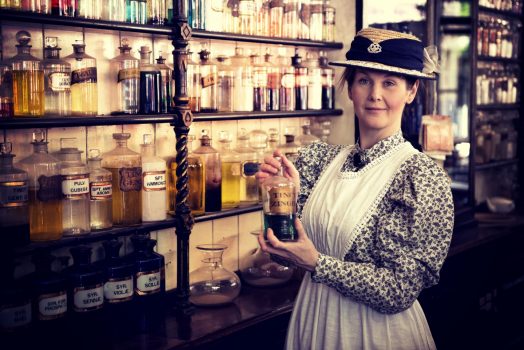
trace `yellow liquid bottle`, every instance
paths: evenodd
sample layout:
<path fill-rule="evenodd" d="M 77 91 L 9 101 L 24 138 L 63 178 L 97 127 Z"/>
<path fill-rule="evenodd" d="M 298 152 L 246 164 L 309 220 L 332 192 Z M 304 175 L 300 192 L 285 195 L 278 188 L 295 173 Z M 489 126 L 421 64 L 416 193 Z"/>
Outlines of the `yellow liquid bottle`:
<path fill-rule="evenodd" d="M 97 76 L 96 60 L 85 53 L 85 44 L 81 41 L 76 41 L 73 45 L 74 53 L 65 58 L 71 65 L 72 72 L 71 75 L 71 89 L 72 115 L 77 116 L 94 116 L 98 114 L 98 99 Z"/>
<path fill-rule="evenodd" d="M 221 169 L 222 175 L 222 209 L 229 209 L 238 207 L 240 203 L 241 171 L 241 161 L 240 154 L 231 150 L 231 137 L 228 131 L 221 131 L 219 134 L 220 152 L 222 163 Z"/>

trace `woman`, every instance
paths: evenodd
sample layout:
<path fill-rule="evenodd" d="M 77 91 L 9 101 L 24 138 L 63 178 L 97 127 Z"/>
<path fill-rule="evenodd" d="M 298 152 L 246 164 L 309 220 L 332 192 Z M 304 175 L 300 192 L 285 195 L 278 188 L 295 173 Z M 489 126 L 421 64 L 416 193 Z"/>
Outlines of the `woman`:
<path fill-rule="evenodd" d="M 334 146 L 319 142 L 302 149 L 294 166 L 278 151 L 286 168 L 285 175 L 299 186 L 298 207 L 299 219 L 295 224 L 299 237 L 297 242 L 280 242 L 268 228 L 267 242 L 259 236 L 259 243 L 263 250 L 302 267 L 307 271 L 298 294 L 288 330 L 287 349 L 433 349 L 435 345 L 422 309 L 416 300 L 421 290 L 437 283 L 441 266 L 447 254 L 452 233 L 454 212 L 448 176 L 434 161 L 411 146 L 402 136 L 400 128 L 404 106 L 414 100 L 421 79 L 435 79 L 437 65 L 423 47 L 419 39 L 409 34 L 371 28 L 365 28 L 357 34 L 344 61 L 331 64 L 346 66 L 345 78 L 358 120 L 360 138 L 354 146 Z M 276 173 L 280 165 L 273 157 L 267 157 L 257 177 L 261 183 Z"/>

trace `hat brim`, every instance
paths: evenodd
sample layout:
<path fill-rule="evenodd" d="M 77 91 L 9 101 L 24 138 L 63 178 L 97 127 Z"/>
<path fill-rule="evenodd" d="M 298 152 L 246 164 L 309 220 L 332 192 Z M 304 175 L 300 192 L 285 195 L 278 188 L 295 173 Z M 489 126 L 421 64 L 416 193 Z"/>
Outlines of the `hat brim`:
<path fill-rule="evenodd" d="M 387 72 L 391 72 L 414 77 L 418 78 L 435 80 L 438 76 L 434 73 L 425 73 L 415 70 L 405 69 L 374 62 L 363 61 L 353 60 L 347 60 L 345 61 L 337 61 L 329 62 L 330 65 L 348 67 L 348 66 L 365 68 L 370 69 Z"/>

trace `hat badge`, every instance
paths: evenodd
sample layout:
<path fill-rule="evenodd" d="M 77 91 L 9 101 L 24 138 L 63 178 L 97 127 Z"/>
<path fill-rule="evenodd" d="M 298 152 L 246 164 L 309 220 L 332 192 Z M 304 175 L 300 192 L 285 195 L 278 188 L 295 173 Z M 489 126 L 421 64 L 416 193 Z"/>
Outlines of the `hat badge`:
<path fill-rule="evenodd" d="M 368 52 L 371 53 L 376 54 L 382 52 L 382 47 L 377 43 L 371 43 L 367 49 Z"/>

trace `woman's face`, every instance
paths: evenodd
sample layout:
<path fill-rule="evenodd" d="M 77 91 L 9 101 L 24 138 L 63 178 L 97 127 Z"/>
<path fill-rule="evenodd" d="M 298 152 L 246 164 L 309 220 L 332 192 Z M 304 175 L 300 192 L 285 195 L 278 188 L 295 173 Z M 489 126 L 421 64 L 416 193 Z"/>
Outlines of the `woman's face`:
<path fill-rule="evenodd" d="M 355 112 L 358 118 L 361 131 L 371 131 L 386 135 L 390 135 L 396 132 L 400 129 L 402 115 L 405 105 L 411 103 L 415 97 L 419 83 L 418 79 L 412 87 L 408 87 L 406 80 L 402 77 L 385 72 L 381 72 L 362 69 L 357 69 L 352 83 L 349 87 L 349 98 L 353 101 Z"/>

